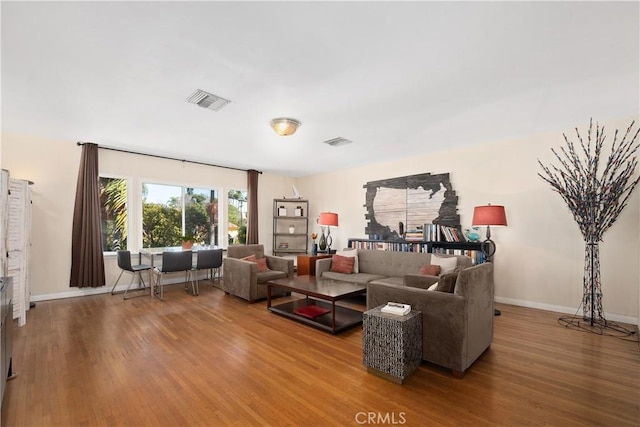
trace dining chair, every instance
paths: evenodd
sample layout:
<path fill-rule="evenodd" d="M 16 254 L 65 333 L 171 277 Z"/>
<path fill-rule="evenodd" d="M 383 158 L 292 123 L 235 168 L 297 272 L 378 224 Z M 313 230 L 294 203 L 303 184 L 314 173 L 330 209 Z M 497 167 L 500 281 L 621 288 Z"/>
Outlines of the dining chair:
<path fill-rule="evenodd" d="M 121 270 L 121 272 L 113 286 L 111 292 L 112 296 L 120 279 L 125 272 L 131 273 L 132 275 L 131 281 L 124 292 L 124 299 L 127 299 L 127 293 L 133 283 L 136 276 L 139 278 L 140 290 L 146 289 L 146 285 L 144 282 L 141 272 L 150 270 L 152 266 L 145 264 L 141 264 L 133 266 L 131 262 L 131 255 L 129 250 L 117 250 L 117 262 L 118 266 Z"/>
<path fill-rule="evenodd" d="M 196 289 L 191 275 L 192 265 L 192 251 L 188 250 L 181 251 L 164 251 L 162 254 L 162 262 L 161 266 L 155 268 L 154 273 L 156 275 L 154 296 L 158 297 L 163 302 L 163 291 L 162 276 L 169 273 L 180 272 L 184 271 L 187 275 L 187 282 L 191 280 L 192 291 L 192 295 L 197 295 Z M 185 284 L 185 288 L 188 292 L 188 285 Z"/>
<path fill-rule="evenodd" d="M 196 292 L 199 293 L 198 274 L 198 270 L 207 270 L 207 278 L 211 277 L 212 283 L 217 272 L 219 282 L 220 278 L 220 268 L 222 267 L 223 259 L 223 253 L 222 249 L 208 249 L 206 250 L 197 250 L 196 255 L 197 259 L 193 269 L 195 271 L 196 287 Z"/>

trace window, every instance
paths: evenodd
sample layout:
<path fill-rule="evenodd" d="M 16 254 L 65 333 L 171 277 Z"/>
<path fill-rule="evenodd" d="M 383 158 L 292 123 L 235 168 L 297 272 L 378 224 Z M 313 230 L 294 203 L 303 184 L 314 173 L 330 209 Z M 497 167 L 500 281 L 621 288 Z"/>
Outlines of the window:
<path fill-rule="evenodd" d="M 228 236 L 229 244 L 246 244 L 247 220 L 247 195 L 246 191 L 229 190 L 228 195 Z"/>
<path fill-rule="evenodd" d="M 100 177 L 100 195 L 101 211 L 102 239 L 103 251 L 108 252 L 116 251 L 122 249 L 127 249 L 127 226 L 128 222 L 127 205 L 127 179 Z"/>
<path fill-rule="evenodd" d="M 143 200 L 142 204 L 143 228 L 143 247 L 157 247 L 180 246 L 183 236 L 191 236 L 195 244 L 202 245 L 218 245 L 218 198 L 217 191 L 212 189 L 200 189 L 176 186 L 144 183 L 142 187 Z"/>

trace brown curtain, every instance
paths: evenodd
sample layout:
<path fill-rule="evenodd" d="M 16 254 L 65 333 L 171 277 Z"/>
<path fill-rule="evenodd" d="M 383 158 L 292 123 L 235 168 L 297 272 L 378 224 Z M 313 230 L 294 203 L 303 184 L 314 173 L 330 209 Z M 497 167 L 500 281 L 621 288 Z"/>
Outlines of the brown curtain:
<path fill-rule="evenodd" d="M 246 244 L 259 244 L 258 229 L 258 180 L 259 172 L 256 170 L 247 170 L 248 178 L 247 193 L 248 207 L 247 239 Z"/>
<path fill-rule="evenodd" d="M 86 143 L 82 147 L 82 153 L 77 184 L 72 233 L 72 257 L 70 287 L 94 287 L 105 286 L 105 277 L 101 230 L 99 173 L 98 168 L 98 145 Z"/>

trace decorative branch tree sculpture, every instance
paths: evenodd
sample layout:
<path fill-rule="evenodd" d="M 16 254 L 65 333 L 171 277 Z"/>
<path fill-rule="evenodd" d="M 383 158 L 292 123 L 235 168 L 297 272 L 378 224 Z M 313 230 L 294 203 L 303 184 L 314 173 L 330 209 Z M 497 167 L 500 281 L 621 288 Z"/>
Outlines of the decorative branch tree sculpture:
<path fill-rule="evenodd" d="M 637 162 L 635 154 L 639 147 L 636 142 L 640 129 L 633 131 L 634 121 L 627 129 L 622 139 L 618 142 L 618 130 L 615 131 L 613 143 L 604 169 L 600 170 L 600 158 L 605 140 L 604 128 L 596 124 L 594 136 L 593 123 L 591 119 L 585 143 L 576 127 L 576 133 L 580 144 L 579 148 L 563 134 L 567 147 L 562 147 L 560 153 L 553 149 L 552 151 L 560 163 L 559 167 L 552 165 L 548 167 L 538 161 L 544 172 L 537 174 L 552 186 L 553 190 L 558 192 L 569 208 L 582 233 L 585 243 L 585 268 L 583 280 L 583 295 L 582 300 L 583 320 L 588 320 L 591 326 L 607 327 L 607 322 L 603 314 L 599 254 L 599 244 L 603 235 L 615 222 L 639 181 L 640 177 L 634 178 Z"/>

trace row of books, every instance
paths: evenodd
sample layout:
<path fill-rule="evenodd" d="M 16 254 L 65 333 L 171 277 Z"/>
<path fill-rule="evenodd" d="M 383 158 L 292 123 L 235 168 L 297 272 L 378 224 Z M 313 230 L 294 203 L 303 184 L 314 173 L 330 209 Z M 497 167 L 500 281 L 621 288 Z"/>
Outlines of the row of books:
<path fill-rule="evenodd" d="M 408 241 L 443 242 L 441 241 L 450 242 L 467 242 L 463 232 L 459 228 L 438 224 L 424 224 L 423 226 L 419 226 L 413 230 L 408 230 L 405 234 L 404 239 Z"/>
<path fill-rule="evenodd" d="M 359 249 L 382 250 L 408 252 L 419 252 L 428 253 L 428 246 L 420 242 L 394 242 L 372 241 L 358 241 L 352 240 L 349 244 L 351 248 Z"/>
<path fill-rule="evenodd" d="M 473 265 L 484 263 L 486 260 L 485 254 L 480 250 L 471 250 L 453 249 L 437 248 L 433 248 L 433 253 L 437 253 L 455 255 L 465 255 L 471 257 Z"/>

